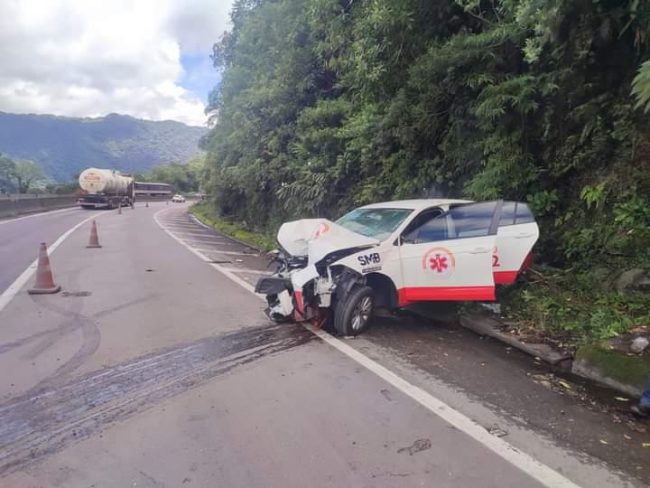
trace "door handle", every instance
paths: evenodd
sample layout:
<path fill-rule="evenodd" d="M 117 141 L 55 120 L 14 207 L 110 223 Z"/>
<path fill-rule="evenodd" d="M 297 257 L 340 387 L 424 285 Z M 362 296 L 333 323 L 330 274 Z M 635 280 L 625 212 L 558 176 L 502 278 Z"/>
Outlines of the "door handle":
<path fill-rule="evenodd" d="M 531 233 L 520 233 L 516 235 L 515 238 L 519 238 L 518 239 L 531 237 L 534 235 Z"/>
<path fill-rule="evenodd" d="M 470 250 L 469 253 L 474 254 L 486 253 L 490 251 L 492 249 L 484 247 L 478 247 L 480 248 L 475 248 Z"/>

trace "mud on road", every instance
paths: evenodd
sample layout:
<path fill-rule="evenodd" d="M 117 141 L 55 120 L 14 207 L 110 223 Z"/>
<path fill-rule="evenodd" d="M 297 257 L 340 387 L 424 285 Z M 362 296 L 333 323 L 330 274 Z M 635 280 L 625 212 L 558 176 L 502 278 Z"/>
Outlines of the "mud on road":
<path fill-rule="evenodd" d="M 77 378 L 65 385 L 36 388 L 7 404 L 0 406 L 0 476 L 8 474 L 90 436 L 111 424 L 146 410 L 169 398 L 201 385 L 211 379 L 266 356 L 276 354 L 312 341 L 316 338 L 301 326 L 285 326 L 255 327 L 219 336 L 207 337 L 194 342 L 175 346 Z"/>

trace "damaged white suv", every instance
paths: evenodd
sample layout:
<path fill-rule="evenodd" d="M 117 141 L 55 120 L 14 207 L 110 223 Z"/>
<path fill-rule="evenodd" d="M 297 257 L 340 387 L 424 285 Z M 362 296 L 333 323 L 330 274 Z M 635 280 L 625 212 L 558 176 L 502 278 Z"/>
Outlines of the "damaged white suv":
<path fill-rule="evenodd" d="M 495 284 L 512 284 L 532 260 L 532 249 L 539 236 L 539 230 L 532 213 L 525 203 L 509 201 L 476 202 L 446 199 L 428 199 L 387 202 L 369 205 L 355 209 L 334 222 L 324 219 L 304 219 L 283 224 L 278 233 L 279 250 L 277 257 L 279 267 L 273 276 L 260 279 L 255 290 L 267 296 L 267 315 L 274 321 L 310 321 L 319 326 L 331 319 L 338 334 L 355 336 L 367 327 L 376 307 L 394 309 L 422 301 L 489 301 L 495 299 Z"/>

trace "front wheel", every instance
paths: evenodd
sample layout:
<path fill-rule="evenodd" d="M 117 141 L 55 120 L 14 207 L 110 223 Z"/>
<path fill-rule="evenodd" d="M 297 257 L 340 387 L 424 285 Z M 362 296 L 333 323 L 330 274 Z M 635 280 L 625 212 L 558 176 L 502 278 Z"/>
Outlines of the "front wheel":
<path fill-rule="evenodd" d="M 374 305 L 374 293 L 371 287 L 365 286 L 356 286 L 351 290 L 347 296 L 341 298 L 336 304 L 334 320 L 334 327 L 339 334 L 346 336 L 356 336 L 367 328 L 373 313 Z"/>

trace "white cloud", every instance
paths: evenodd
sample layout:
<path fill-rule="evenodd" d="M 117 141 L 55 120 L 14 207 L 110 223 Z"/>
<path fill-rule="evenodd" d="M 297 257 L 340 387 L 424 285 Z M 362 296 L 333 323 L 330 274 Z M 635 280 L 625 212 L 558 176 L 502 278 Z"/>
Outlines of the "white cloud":
<path fill-rule="evenodd" d="M 228 14 L 233 0 L 3 0 L 0 4 L 0 111 L 21 113 L 48 113 L 71 116 L 98 116 L 113 112 L 154 120 L 173 119 L 196 125 L 205 124 L 204 108 L 200 95 L 189 92 L 179 84 L 184 75 L 180 54 L 210 53 L 212 44 L 219 39 L 228 26 Z"/>

